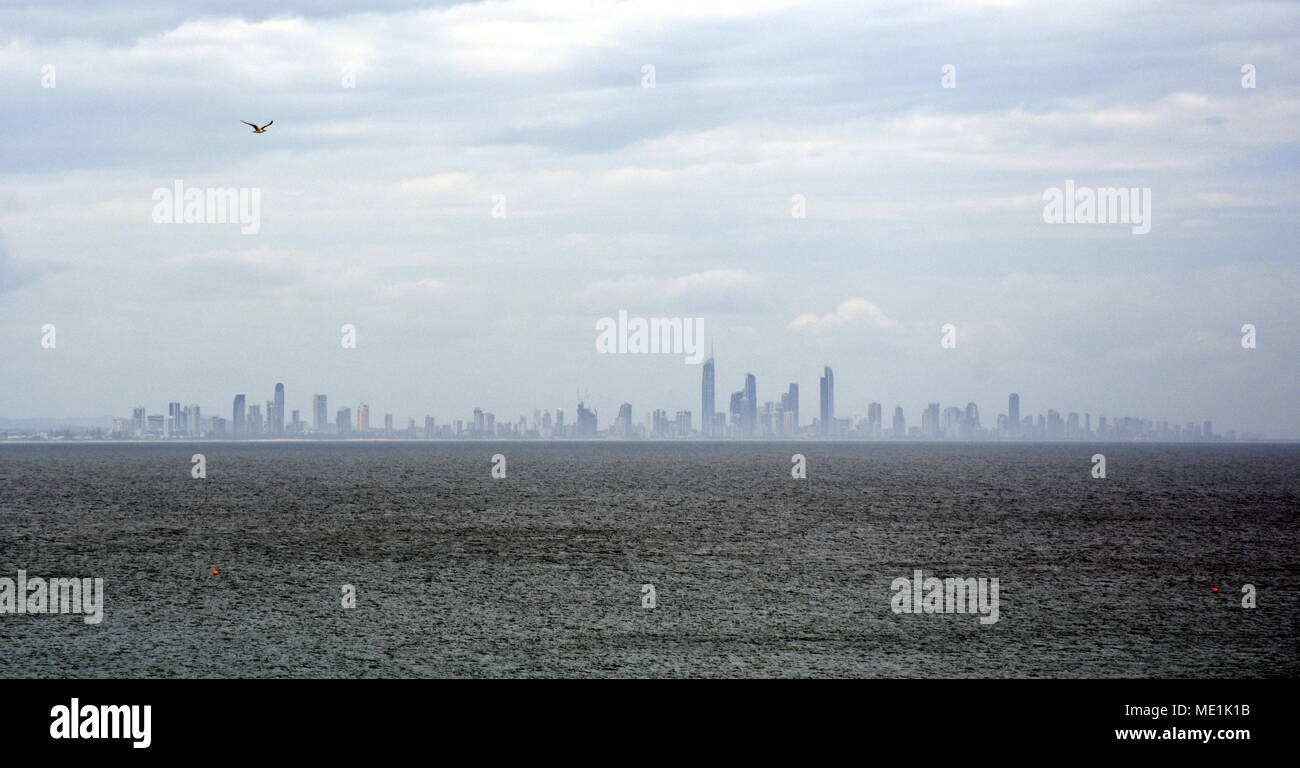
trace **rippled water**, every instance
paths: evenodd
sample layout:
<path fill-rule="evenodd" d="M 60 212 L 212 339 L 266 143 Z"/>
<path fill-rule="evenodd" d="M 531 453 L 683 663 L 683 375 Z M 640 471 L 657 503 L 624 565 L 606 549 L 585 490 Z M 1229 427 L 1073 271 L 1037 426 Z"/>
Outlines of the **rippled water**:
<path fill-rule="evenodd" d="M 0 677 L 541 676 L 1241 677 L 1296 676 L 1300 511 L 1300 445 L 1037 445 L 598 443 L 170 444 L 0 445 L 0 575 L 103 577 L 107 596 L 103 623 L 91 626 L 70 615 L 0 615 Z M 1001 620 L 981 627 L 971 615 L 893 614 L 890 583 L 918 568 L 938 577 L 998 577 Z M 807 455 L 809 480 L 790 478 L 790 455 Z M 191 479 L 190 456 L 206 454 L 208 479 Z M 1107 480 L 1089 477 L 1094 452 L 1107 455 Z M 507 478 L 489 477 L 494 453 L 507 456 Z M 1241 586 L 1255 584 L 1258 608 L 1241 608 Z M 642 608 L 642 584 L 655 584 L 657 608 Z M 356 608 L 340 607 L 344 583 L 357 587 Z"/>

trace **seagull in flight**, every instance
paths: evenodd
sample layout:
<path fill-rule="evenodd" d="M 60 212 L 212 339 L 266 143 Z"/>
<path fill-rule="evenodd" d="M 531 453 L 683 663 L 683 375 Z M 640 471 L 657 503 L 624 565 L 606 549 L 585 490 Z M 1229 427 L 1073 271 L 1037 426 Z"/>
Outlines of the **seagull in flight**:
<path fill-rule="evenodd" d="M 267 128 L 272 125 L 274 121 L 269 122 L 265 125 L 260 127 L 252 123 L 249 123 L 241 120 L 240 122 L 251 127 L 253 133 L 265 133 Z"/>

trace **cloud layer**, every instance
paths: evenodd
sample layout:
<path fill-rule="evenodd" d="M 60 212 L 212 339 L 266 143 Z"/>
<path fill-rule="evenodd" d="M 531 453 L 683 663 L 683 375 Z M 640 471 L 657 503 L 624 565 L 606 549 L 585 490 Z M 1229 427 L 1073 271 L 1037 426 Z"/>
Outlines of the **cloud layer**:
<path fill-rule="evenodd" d="M 766 400 L 794 379 L 813 392 L 821 363 L 834 364 L 848 413 L 875 399 L 916 413 L 926 400 L 976 401 L 994 415 L 1014 389 L 1030 407 L 1194 420 L 1300 438 L 1300 420 L 1281 385 L 1300 373 L 1294 305 L 1300 157 L 1300 9 L 1293 4 L 964 2 L 794 3 L 583 2 L 374 3 L 366 13 L 338 14 L 331 4 L 151 3 L 15 3 L 0 10 L 0 84 L 7 149 L 0 157 L 0 348 L 0 417 L 117 414 L 178 399 L 224 410 L 233 392 L 261 392 L 284 380 L 301 409 L 315 390 L 405 416 L 458 418 L 477 405 L 504 416 L 572 405 L 578 392 L 609 414 L 626 400 L 637 410 L 697 408 L 698 372 L 674 360 L 594 356 L 592 322 L 625 308 L 635 315 L 705 316 L 725 390 L 753 370 Z M 1151 187 L 1153 231 L 1137 238 L 1125 227 L 1044 224 L 1041 193 L 1070 179 L 1087 186 Z M 150 193 L 179 179 L 197 186 L 260 189 L 261 233 L 252 237 L 224 224 L 154 225 Z M 40 350 L 37 331 L 46 322 L 59 324 L 59 350 Z M 359 348 L 344 353 L 337 340 L 343 322 L 359 326 Z M 1237 328 L 1258 325 L 1260 348 L 1242 351 Z M 958 348 L 940 349 L 939 327 L 958 326 Z M 955 66 L 956 88 L 940 87 L 946 64 Z M 277 121 L 263 136 L 238 123 Z M 1242 88 L 1244 64 L 1255 69 L 1256 88 Z"/>

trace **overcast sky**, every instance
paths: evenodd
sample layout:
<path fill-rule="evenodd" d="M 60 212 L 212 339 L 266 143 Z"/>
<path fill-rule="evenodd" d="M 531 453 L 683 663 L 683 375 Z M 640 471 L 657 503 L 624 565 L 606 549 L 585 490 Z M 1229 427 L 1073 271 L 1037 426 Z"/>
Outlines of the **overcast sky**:
<path fill-rule="evenodd" d="M 701 317 L 717 353 L 718 407 L 754 372 L 761 402 L 799 381 L 805 423 L 814 415 L 821 365 L 836 368 L 838 415 L 865 414 L 869 401 L 902 406 L 914 424 L 926 402 L 977 403 L 988 426 L 1019 391 L 1023 410 L 1142 416 L 1299 438 L 1300 297 L 1300 6 L 1294 3 L 1126 2 L 526 2 L 457 3 L 369 2 L 366 14 L 341 14 L 332 2 L 8 2 L 0 9 L 0 417 L 128 415 L 137 404 L 159 413 L 174 399 L 227 417 L 236 391 L 262 403 L 284 381 L 290 407 L 309 412 L 311 393 L 328 393 L 331 409 L 368 402 L 375 417 L 462 419 L 477 405 L 507 420 L 588 399 L 606 426 L 626 400 L 639 421 L 653 408 L 699 411 L 699 370 L 676 355 L 597 355 L 595 322 L 624 310 L 639 316 Z M 1079 186 L 1150 188 L 1151 233 L 1136 236 L 1126 224 L 1046 224 L 1042 193 L 1071 179 Z M 260 189 L 261 231 L 243 235 L 236 224 L 155 224 L 152 193 L 175 184 Z M 342 324 L 357 326 L 357 349 L 340 346 Z M 1258 348 L 1242 349 L 1242 325 L 1256 325 Z M 956 349 L 940 347 L 943 324 L 956 325 Z M 41 348 L 41 327 L 55 324 L 57 348 Z M 1255 67 L 1256 88 L 1242 88 L 1244 64 Z M 806 199 L 806 219 L 792 216 L 792 196 Z M 493 195 L 505 195 L 505 218 L 493 218 Z M 955 67 L 955 88 L 942 88 L 945 64 Z M 260 136 L 239 122 L 276 123 Z"/>

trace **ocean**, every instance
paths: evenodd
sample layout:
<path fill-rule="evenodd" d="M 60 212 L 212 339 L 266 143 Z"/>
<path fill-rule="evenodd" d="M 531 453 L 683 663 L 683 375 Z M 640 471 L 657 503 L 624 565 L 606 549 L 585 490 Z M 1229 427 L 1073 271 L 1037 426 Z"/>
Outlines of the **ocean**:
<path fill-rule="evenodd" d="M 103 621 L 90 625 L 74 614 L 0 614 L 0 677 L 1155 677 L 1296 677 L 1297 655 L 1300 545 L 1300 444 L 518 442 L 355 442 L 0 444 L 0 576 L 102 578 Z M 973 613 L 897 613 L 895 579 L 925 577 L 998 580 L 997 621 L 985 624 Z M 807 479 L 790 476 L 795 453 L 806 456 Z M 205 456 L 207 478 L 190 476 L 195 453 Z M 1091 476 L 1095 452 L 1106 456 L 1106 478 Z M 505 456 L 505 478 L 492 477 L 493 454 Z"/>

